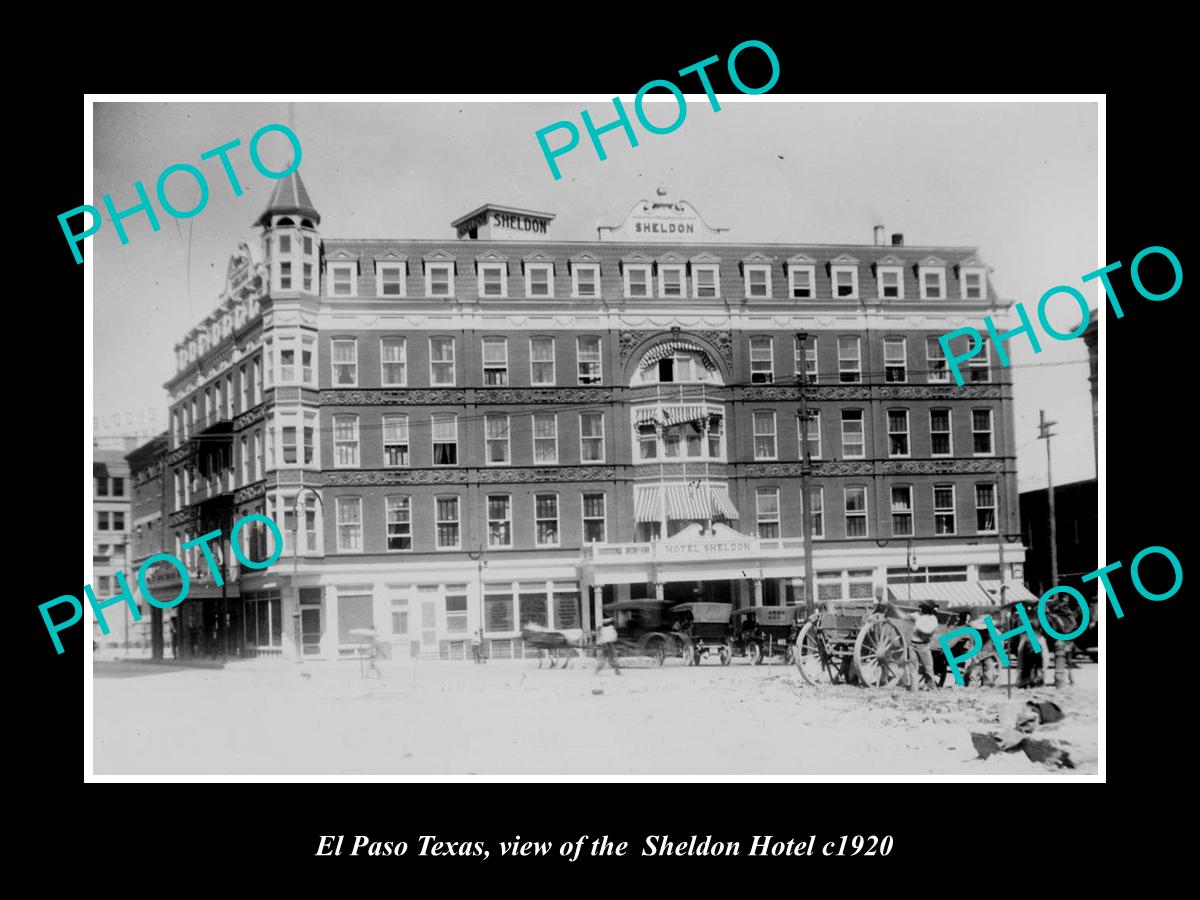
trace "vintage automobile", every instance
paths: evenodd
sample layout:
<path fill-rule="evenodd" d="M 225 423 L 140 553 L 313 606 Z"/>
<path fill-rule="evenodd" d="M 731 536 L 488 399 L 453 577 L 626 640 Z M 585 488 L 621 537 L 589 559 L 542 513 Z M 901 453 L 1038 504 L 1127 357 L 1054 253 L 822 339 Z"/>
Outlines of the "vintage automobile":
<path fill-rule="evenodd" d="M 802 606 L 753 606 L 734 610 L 733 615 L 729 650 L 730 656 L 745 656 L 754 666 L 781 655 L 786 664 L 791 664 L 797 636 L 804 621 Z"/>
<path fill-rule="evenodd" d="M 674 622 L 675 633 L 680 636 L 682 643 L 680 653 L 687 665 L 699 665 L 704 657 L 715 651 L 722 665 L 729 665 L 732 659 L 731 640 L 731 616 L 733 609 L 732 604 L 711 602 L 687 602 L 674 605 L 668 610 Z"/>
<path fill-rule="evenodd" d="M 669 604 L 665 601 L 653 599 L 630 599 L 606 604 L 603 608 L 605 616 L 612 616 L 618 636 L 617 653 L 622 656 L 647 656 L 655 664 L 662 665 L 668 656 L 675 657 L 683 655 L 685 639 L 675 627 L 668 612 Z"/>

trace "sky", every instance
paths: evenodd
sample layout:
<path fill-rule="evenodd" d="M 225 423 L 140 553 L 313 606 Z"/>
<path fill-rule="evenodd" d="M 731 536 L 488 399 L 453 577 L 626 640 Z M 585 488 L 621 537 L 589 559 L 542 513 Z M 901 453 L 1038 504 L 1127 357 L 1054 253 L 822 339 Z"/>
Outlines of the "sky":
<path fill-rule="evenodd" d="M 567 102 L 98 103 L 93 107 L 94 197 L 82 201 L 100 207 L 107 192 L 118 211 L 136 205 L 135 179 L 153 196 L 158 174 L 175 163 L 193 164 L 208 177 L 209 201 L 196 216 L 178 221 L 155 206 L 162 227 L 155 233 L 142 213 L 124 220 L 129 242 L 123 247 L 109 221 L 85 244 L 94 261 L 94 413 L 100 435 L 165 429 L 167 396 L 162 386 L 175 372 L 174 345 L 217 304 L 230 254 L 243 239 L 261 259 L 259 232 L 253 225 L 276 183 L 256 171 L 249 157 L 250 137 L 266 123 L 290 123 L 302 145 L 301 175 L 322 218 L 320 232 L 327 238 L 452 238 L 451 221 L 487 202 L 555 213 L 551 239 L 595 240 L 597 224 L 618 225 L 629 208 L 663 184 L 736 242 L 871 244 L 875 224 L 903 234 L 907 245 L 977 246 L 1002 299 L 1022 302 L 1035 322 L 1038 298 L 1056 284 L 1075 286 L 1097 307 L 1098 281 L 1083 286 L 1080 277 L 1110 261 L 1097 257 L 1098 195 L 1097 107 L 1094 103 L 803 103 L 781 96 L 721 96 L 717 113 L 702 94 L 688 97 L 686 118 L 674 133 L 654 136 L 634 123 L 640 144 L 632 148 L 619 129 L 604 136 L 607 160 L 598 160 L 584 132 L 579 147 L 557 159 L 563 178 L 554 181 L 533 133 L 562 119 L 579 123 L 584 107 L 598 126 L 615 118 L 611 100 L 599 97 Z M 1037 356 L 1021 336 L 1011 341 L 1020 490 L 1046 486 L 1045 447 L 1036 437 L 1039 409 L 1056 423 L 1054 482 L 1062 484 L 1095 476 L 1087 352 L 1083 341 L 1047 341 Z M 242 142 L 229 156 L 245 193 L 236 197 L 216 158 L 202 162 L 199 154 L 236 139 Z M 259 145 L 265 166 L 281 171 L 290 159 L 287 138 L 272 132 Z M 195 206 L 200 190 L 187 175 L 173 175 L 167 196 L 179 210 Z M 1059 297 L 1049 319 L 1065 332 L 1078 320 L 1078 308 Z M 667 124 L 675 112 L 674 103 L 647 105 L 651 121 Z"/>

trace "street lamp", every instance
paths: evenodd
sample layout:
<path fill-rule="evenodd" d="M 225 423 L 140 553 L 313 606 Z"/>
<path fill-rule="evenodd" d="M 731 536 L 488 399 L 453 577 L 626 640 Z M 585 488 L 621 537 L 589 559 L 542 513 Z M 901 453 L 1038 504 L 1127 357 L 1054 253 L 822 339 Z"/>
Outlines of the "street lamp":
<path fill-rule="evenodd" d="M 300 497 L 306 492 L 312 493 L 319 506 L 323 511 L 323 501 L 319 493 L 311 487 L 301 487 L 295 495 L 293 509 L 293 573 L 292 586 L 295 592 L 295 609 L 293 614 L 295 633 L 295 642 L 296 662 L 301 664 L 303 653 L 298 578 L 298 560 L 300 548 L 298 537 L 301 509 L 299 503 Z"/>
<path fill-rule="evenodd" d="M 480 641 L 480 652 L 486 661 L 487 655 L 484 650 L 483 645 L 484 607 L 483 569 L 486 564 L 486 548 L 484 540 L 480 540 L 477 552 L 466 551 L 468 558 L 477 563 L 477 581 L 479 593 L 479 625 L 478 629 Z"/>

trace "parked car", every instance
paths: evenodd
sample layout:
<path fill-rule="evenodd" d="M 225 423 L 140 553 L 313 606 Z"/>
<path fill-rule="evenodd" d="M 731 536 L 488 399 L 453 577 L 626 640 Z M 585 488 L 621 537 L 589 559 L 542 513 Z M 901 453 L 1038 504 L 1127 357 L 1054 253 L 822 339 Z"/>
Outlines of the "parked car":
<path fill-rule="evenodd" d="M 704 657 L 715 651 L 722 665 L 729 665 L 732 657 L 731 642 L 731 617 L 733 610 L 732 604 L 709 602 L 689 602 L 677 604 L 669 609 L 676 631 L 682 638 L 681 655 L 688 665 L 699 665 Z"/>
<path fill-rule="evenodd" d="M 733 611 L 730 645 L 730 656 L 745 656 L 754 665 L 760 664 L 763 660 L 781 656 L 788 665 L 792 663 L 796 639 L 804 619 L 802 606 L 753 606 Z"/>

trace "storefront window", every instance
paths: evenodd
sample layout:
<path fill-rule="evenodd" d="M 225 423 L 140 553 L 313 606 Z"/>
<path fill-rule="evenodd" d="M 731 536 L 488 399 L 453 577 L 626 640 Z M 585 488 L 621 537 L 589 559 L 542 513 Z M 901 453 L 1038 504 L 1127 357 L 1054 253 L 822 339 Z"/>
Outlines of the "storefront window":
<path fill-rule="evenodd" d="M 506 585 L 490 586 L 485 586 L 484 607 L 484 629 L 488 632 L 509 632 L 513 630 L 513 601 L 510 587 Z"/>

